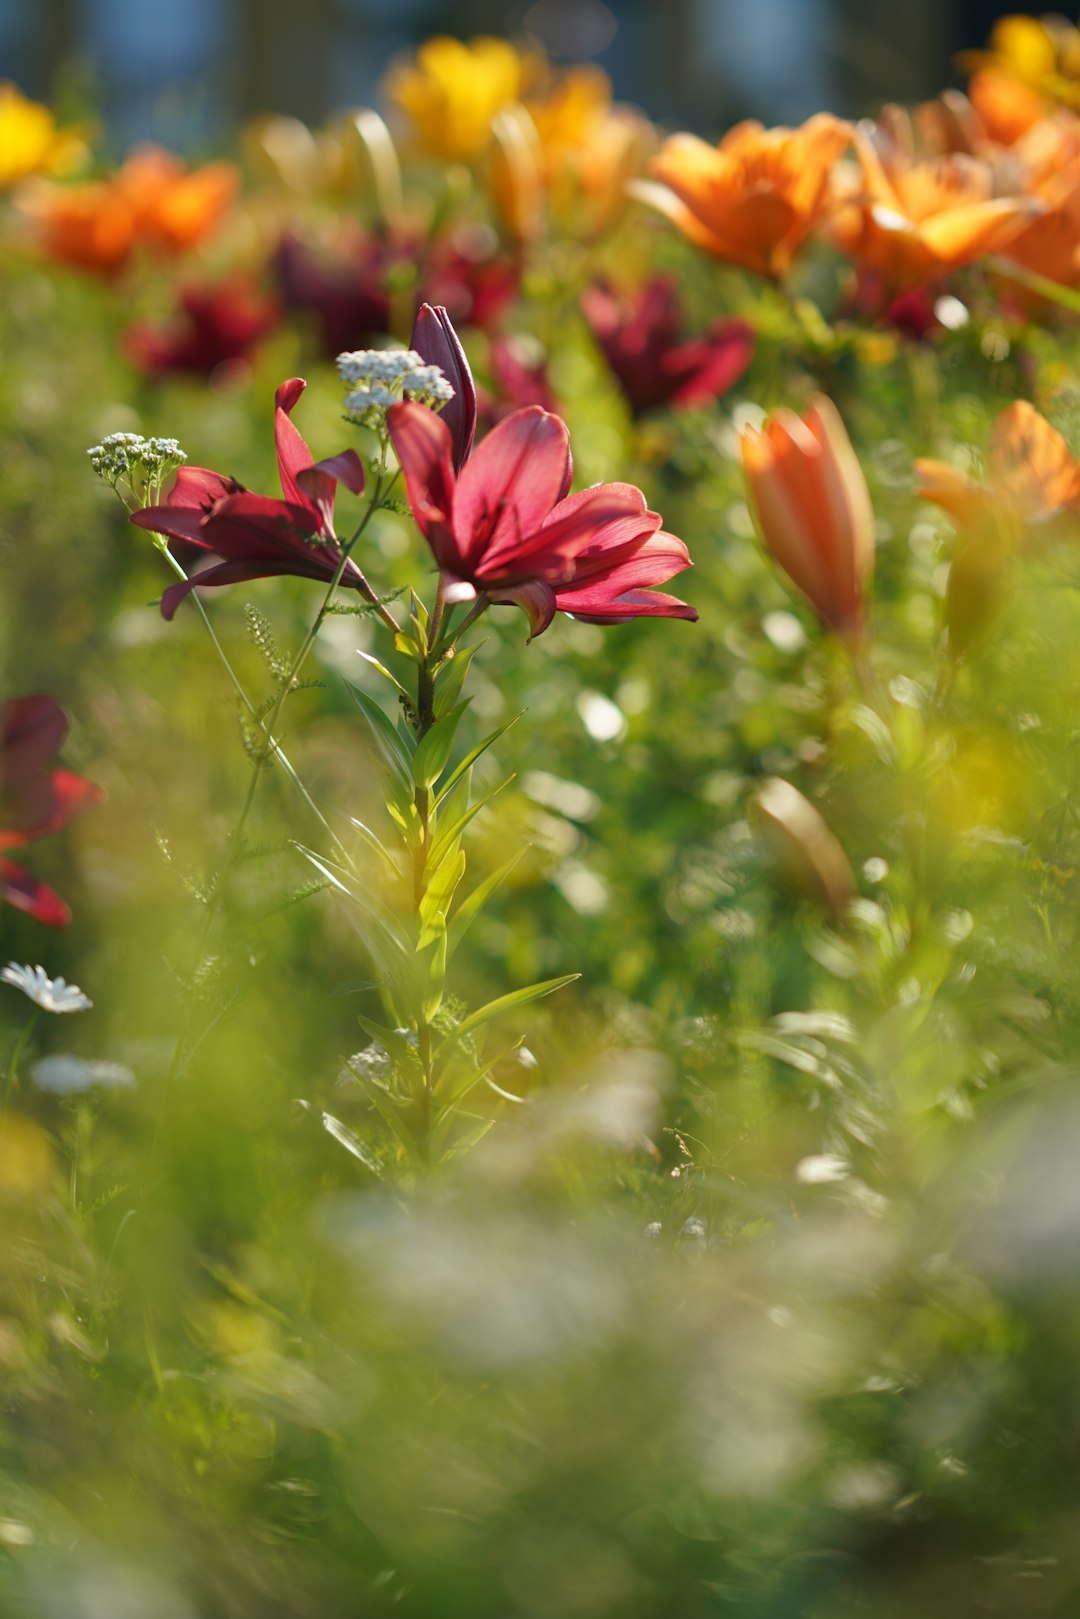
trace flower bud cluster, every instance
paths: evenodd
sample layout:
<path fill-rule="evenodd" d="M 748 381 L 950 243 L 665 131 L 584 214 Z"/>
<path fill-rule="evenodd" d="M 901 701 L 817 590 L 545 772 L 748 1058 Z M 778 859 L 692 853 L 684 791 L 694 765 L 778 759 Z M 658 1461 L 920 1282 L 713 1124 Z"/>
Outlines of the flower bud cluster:
<path fill-rule="evenodd" d="M 339 355 L 336 363 L 342 380 L 350 389 L 345 400 L 345 408 L 349 417 L 363 425 L 378 429 L 383 425 L 386 410 L 406 397 L 438 411 L 454 397 L 454 389 L 438 366 L 426 363 L 421 355 L 413 350 L 391 350 L 357 350 Z"/>
<path fill-rule="evenodd" d="M 142 496 L 147 488 L 159 487 L 164 476 L 188 459 L 175 438 L 146 437 L 135 433 L 116 432 L 108 435 L 87 451 L 93 471 L 114 489 L 125 481 L 133 491 Z"/>

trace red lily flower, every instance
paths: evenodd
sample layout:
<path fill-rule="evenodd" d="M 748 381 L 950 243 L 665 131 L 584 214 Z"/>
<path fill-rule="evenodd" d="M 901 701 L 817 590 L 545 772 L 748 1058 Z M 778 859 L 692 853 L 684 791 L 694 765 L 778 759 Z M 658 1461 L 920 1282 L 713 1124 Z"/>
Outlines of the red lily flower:
<path fill-rule="evenodd" d="M 314 464 L 308 446 L 289 418 L 307 383 L 296 377 L 280 385 L 275 397 L 275 440 L 284 500 L 253 494 L 232 479 L 204 468 L 180 467 L 167 501 L 133 512 L 131 521 L 142 527 L 215 553 L 221 560 L 166 590 L 161 601 L 162 616 L 169 620 L 191 588 L 222 585 L 263 577 L 291 575 L 331 581 L 342 557 L 332 523 L 337 482 L 342 482 L 356 495 L 364 489 L 364 471 L 358 455 L 351 449 Z M 357 587 L 363 582 L 359 569 L 349 560 L 340 579 L 343 585 Z"/>
<path fill-rule="evenodd" d="M 0 702 L 0 852 L 20 847 L 60 831 L 72 818 L 102 801 L 104 794 L 101 788 L 73 772 L 46 768 L 67 734 L 68 720 L 59 704 L 48 694 L 35 694 Z M 0 853 L 0 897 L 48 926 L 66 926 L 71 912 L 56 892 Z"/>
<path fill-rule="evenodd" d="M 630 301 L 621 300 L 606 281 L 599 281 L 582 294 L 581 306 L 597 342 L 625 394 L 634 418 L 662 405 L 689 407 L 707 404 L 729 390 L 745 372 L 753 356 L 754 334 L 748 323 L 732 318 L 717 319 L 702 337 L 678 344 L 679 307 L 674 278 L 662 275 L 651 278 Z"/>
<path fill-rule="evenodd" d="M 208 378 L 217 368 L 246 358 L 255 344 L 277 324 L 280 312 L 277 300 L 260 297 L 241 281 L 227 280 L 215 286 L 189 287 L 179 292 L 177 316 L 163 327 L 138 322 L 125 333 L 124 346 L 129 356 L 140 369 L 155 377 L 177 372 L 197 373 Z"/>
<path fill-rule="evenodd" d="M 527 612 L 533 636 L 543 632 L 558 609 L 598 621 L 621 621 L 644 615 L 697 619 L 695 610 L 677 599 L 644 588 L 665 581 L 691 564 L 684 542 L 661 532 L 662 517 L 648 510 L 641 490 L 623 483 L 598 485 L 568 497 L 573 470 L 566 424 L 536 405 L 516 412 L 493 429 L 455 476 L 451 431 L 436 414 L 408 401 L 390 408 L 388 424 L 415 517 L 441 569 L 443 597 L 449 603 L 467 602 L 483 595 L 498 603 L 517 603 Z"/>

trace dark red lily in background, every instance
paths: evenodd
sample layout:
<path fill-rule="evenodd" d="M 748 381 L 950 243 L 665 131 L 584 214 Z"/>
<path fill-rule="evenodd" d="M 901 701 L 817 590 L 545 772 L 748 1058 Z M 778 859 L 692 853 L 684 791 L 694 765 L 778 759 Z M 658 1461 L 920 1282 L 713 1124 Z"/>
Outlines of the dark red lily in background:
<path fill-rule="evenodd" d="M 680 311 L 674 278 L 662 275 L 649 279 L 630 300 L 620 298 L 608 282 L 600 280 L 582 294 L 581 306 L 594 337 L 624 393 L 634 419 L 660 406 L 692 407 L 709 403 L 728 391 L 745 374 L 754 353 L 754 331 L 745 321 L 729 317 L 714 321 L 702 337 L 679 343 Z"/>
<path fill-rule="evenodd" d="M 489 352 L 489 366 L 495 392 L 484 392 L 480 406 L 482 418 L 489 427 L 517 409 L 536 404 L 549 412 L 557 413 L 558 404 L 550 384 L 547 358 L 531 359 L 526 357 L 515 338 L 491 337 Z"/>
<path fill-rule="evenodd" d="M 289 417 L 307 384 L 297 377 L 280 385 L 275 397 L 275 441 L 284 499 L 252 494 L 231 478 L 204 468 L 180 467 L 167 500 L 132 513 L 132 521 L 145 529 L 193 544 L 221 559 L 164 592 L 161 611 L 168 620 L 191 588 L 222 585 L 276 575 L 293 575 L 331 582 L 342 560 L 333 525 L 336 485 L 341 482 L 356 495 L 365 487 L 363 465 L 352 448 L 314 464 L 309 448 Z M 359 569 L 349 560 L 342 574 L 341 585 L 359 587 L 364 583 Z"/>
<path fill-rule="evenodd" d="M 438 366 L 454 390 L 454 396 L 442 409 L 441 418 L 450 431 L 454 472 L 459 472 L 473 447 L 477 416 L 477 396 L 476 387 L 466 355 L 445 307 L 423 304 L 414 323 L 410 346 L 426 363 Z"/>
<path fill-rule="evenodd" d="M 152 376 L 183 372 L 209 377 L 214 373 L 247 360 L 256 344 L 279 323 L 280 309 L 279 301 L 261 294 L 243 281 L 232 279 L 213 285 L 181 289 L 175 315 L 164 326 L 138 322 L 125 333 L 124 346 L 129 357 L 142 370 Z"/>
<path fill-rule="evenodd" d="M 448 310 L 448 317 L 461 325 L 488 329 L 517 295 L 521 277 L 520 262 L 501 253 L 491 232 L 462 229 L 429 242 L 417 235 L 388 238 L 351 227 L 332 244 L 315 246 L 292 233 L 283 237 L 271 261 L 274 276 L 285 307 L 314 317 L 320 352 L 329 358 L 367 345 L 393 330 L 395 307 L 404 296 L 407 313 L 423 302 Z"/>
<path fill-rule="evenodd" d="M 0 897 L 48 926 L 66 926 L 71 912 L 57 893 L 5 856 L 7 852 L 61 831 L 71 819 L 104 800 L 102 788 L 68 770 L 47 768 L 68 732 L 68 718 L 54 698 L 47 694 L 34 694 L 0 702 Z"/>
<path fill-rule="evenodd" d="M 291 233 L 282 238 L 271 265 L 286 308 L 311 315 L 316 323 L 319 352 L 328 358 L 365 346 L 369 340 L 387 334 L 391 321 L 391 301 L 388 289 L 391 258 L 386 241 L 355 229 L 335 250 L 320 253 Z"/>
<path fill-rule="evenodd" d="M 434 412 L 407 401 L 390 409 L 387 420 L 415 518 L 441 569 L 443 598 L 449 603 L 467 602 L 483 595 L 496 602 L 517 603 L 527 612 L 533 636 L 544 631 L 557 610 L 598 621 L 622 621 L 643 615 L 697 619 L 696 610 L 676 598 L 649 590 L 691 565 L 684 542 L 661 531 L 662 517 L 648 510 L 641 490 L 623 483 L 598 485 L 568 497 L 572 468 L 568 430 L 559 418 L 535 406 L 515 412 L 492 430 L 455 475 L 451 430 Z"/>

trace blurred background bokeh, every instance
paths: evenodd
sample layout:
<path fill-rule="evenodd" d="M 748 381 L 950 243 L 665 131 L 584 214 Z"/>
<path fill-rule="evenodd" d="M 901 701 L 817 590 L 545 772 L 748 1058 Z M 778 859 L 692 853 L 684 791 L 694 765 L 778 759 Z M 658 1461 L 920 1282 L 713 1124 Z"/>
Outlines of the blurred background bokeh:
<path fill-rule="evenodd" d="M 146 137 L 182 146 L 218 138 L 241 118 L 272 111 L 318 122 L 332 109 L 371 103 L 388 58 L 435 33 L 533 35 L 556 60 L 594 59 L 611 75 L 618 99 L 640 104 L 654 117 L 716 132 L 745 115 L 771 122 L 797 122 L 824 106 L 846 116 L 869 114 L 882 100 L 919 101 L 958 79 L 952 58 L 959 49 L 985 40 L 994 21 L 1013 8 L 985 0 L 719 0 L 461 0 L 453 6 L 434 0 L 189 0 L 182 6 L 149 5 L 140 0 L 0 0 L 0 67 L 30 94 L 48 98 L 63 81 L 110 108 L 109 133 L 115 147 Z"/>

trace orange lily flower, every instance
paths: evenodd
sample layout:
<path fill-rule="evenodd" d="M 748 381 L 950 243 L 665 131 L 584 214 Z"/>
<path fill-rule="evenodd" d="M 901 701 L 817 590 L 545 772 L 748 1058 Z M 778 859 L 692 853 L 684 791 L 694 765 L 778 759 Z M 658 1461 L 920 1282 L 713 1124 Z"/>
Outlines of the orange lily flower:
<path fill-rule="evenodd" d="M 1050 102 L 1013 73 L 995 66 L 986 66 L 973 74 L 968 87 L 968 98 L 990 139 L 1009 147 L 1044 118 L 1052 106 Z"/>
<path fill-rule="evenodd" d="M 691 241 L 723 260 L 770 277 L 783 276 L 794 257 L 829 208 L 833 168 L 851 141 L 851 128 L 846 122 L 825 113 L 814 116 L 798 129 L 766 129 L 751 120 L 735 126 L 715 148 L 692 134 L 678 134 L 667 140 L 648 167 L 658 184 L 643 182 L 630 187 L 633 193 L 666 214 Z"/>
<path fill-rule="evenodd" d="M 862 171 L 862 190 L 839 211 L 832 231 L 837 244 L 863 268 L 876 272 L 893 294 L 926 284 L 1009 246 L 1029 221 L 1044 211 L 1044 204 L 1031 197 L 995 196 L 995 173 L 990 164 L 961 152 L 919 158 L 894 119 L 890 127 L 863 122 L 855 131 L 855 144 Z"/>
<path fill-rule="evenodd" d="M 1031 270 L 1064 285 L 1075 285 L 1080 278 L 1080 119 L 1067 112 L 1061 111 L 1032 127 L 1012 148 L 1013 159 L 1022 166 L 1029 193 L 1043 205 L 1044 213 L 1030 221 L 1008 245 L 1006 257 Z"/>
<path fill-rule="evenodd" d="M 110 179 L 65 187 L 43 184 L 24 200 L 24 207 L 36 223 L 46 250 L 57 260 L 108 275 L 123 270 L 137 247 L 143 246 L 163 256 L 175 256 L 199 244 L 217 228 L 236 194 L 239 176 L 232 164 L 216 162 L 188 172 L 175 156 L 151 145 L 137 149 Z"/>
<path fill-rule="evenodd" d="M 949 573 L 945 615 L 951 654 L 963 659 L 985 636 L 1003 602 L 1011 563 L 1021 546 L 1056 533 L 1066 518 L 1076 522 L 1080 512 L 1080 467 L 1060 434 L 1028 402 L 1018 401 L 1001 413 L 994 426 L 987 461 L 987 482 L 978 483 L 948 464 L 933 460 L 915 461 L 919 497 L 941 506 L 953 519 L 962 534 Z"/>
<path fill-rule="evenodd" d="M 1007 528 L 1015 535 L 1036 533 L 1063 516 L 1080 514 L 1080 466 L 1061 435 L 1029 402 L 1017 400 L 999 415 L 992 431 L 985 482 L 978 483 L 947 463 L 924 458 L 915 461 L 919 497 L 942 506 L 963 530 L 971 530 L 988 523 Z"/>
<path fill-rule="evenodd" d="M 0 83 L 0 190 L 4 190 L 19 181 L 33 175 L 65 173 L 77 166 L 87 153 L 85 143 L 74 130 L 59 128 L 50 108 L 25 97 L 13 83 Z"/>
<path fill-rule="evenodd" d="M 827 397 L 819 396 L 801 418 L 783 408 L 769 417 L 760 431 L 748 427 L 741 435 L 741 452 L 750 506 L 765 547 L 812 606 L 824 625 L 851 642 L 861 638 L 864 620 L 864 598 L 874 566 L 874 517 L 867 484 L 837 409 Z"/>

